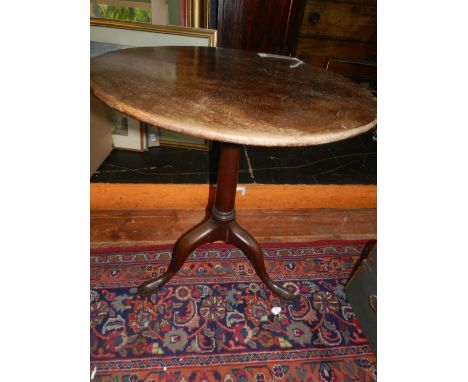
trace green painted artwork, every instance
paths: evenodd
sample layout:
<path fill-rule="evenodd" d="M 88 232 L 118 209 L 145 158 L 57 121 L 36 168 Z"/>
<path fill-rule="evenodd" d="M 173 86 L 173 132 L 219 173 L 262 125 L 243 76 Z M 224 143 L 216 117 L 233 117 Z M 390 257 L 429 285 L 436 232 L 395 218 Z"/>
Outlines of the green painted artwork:
<path fill-rule="evenodd" d="M 141 8 L 135 7 L 129 7 L 109 5 L 99 4 L 93 4 L 93 12 L 95 17 L 102 18 L 145 23 L 151 23 L 151 9 Z M 135 3 L 150 3 L 150 1 L 139 1 Z"/>

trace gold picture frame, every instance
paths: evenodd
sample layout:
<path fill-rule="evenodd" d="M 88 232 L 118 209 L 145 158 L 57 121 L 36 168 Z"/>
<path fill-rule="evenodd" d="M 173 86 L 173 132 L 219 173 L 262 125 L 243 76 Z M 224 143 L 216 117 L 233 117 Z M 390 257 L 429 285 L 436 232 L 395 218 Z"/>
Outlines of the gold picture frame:
<path fill-rule="evenodd" d="M 211 0 L 188 0 L 188 21 L 189 25 L 193 27 L 204 28 L 208 28 L 210 24 L 210 6 Z"/>
<path fill-rule="evenodd" d="M 191 136 L 179 133 L 169 130 L 161 128 L 156 127 L 148 124 L 144 124 L 148 133 L 150 132 L 157 135 L 157 139 L 160 146 L 167 146 L 181 148 L 186 148 L 199 150 L 204 151 L 210 151 L 211 147 L 211 141 L 206 139 Z M 149 141 L 148 143 L 148 147 L 152 147 Z"/>
<path fill-rule="evenodd" d="M 199 143 L 195 142 L 185 142 L 179 139 L 173 139 L 161 137 L 159 138 L 161 146 L 165 146 L 181 148 L 186 148 L 199 150 L 204 151 L 210 151 L 211 149 L 211 141 L 209 140 L 204 139 L 203 141 Z"/>
<path fill-rule="evenodd" d="M 207 47 L 216 47 L 217 41 L 217 30 L 211 29 L 197 28 L 166 25 L 157 25 L 124 21 L 99 18 L 90 18 L 90 23 L 91 27 L 100 27 L 121 29 L 123 30 L 139 32 L 147 32 L 159 34 L 202 39 L 207 39 Z"/>

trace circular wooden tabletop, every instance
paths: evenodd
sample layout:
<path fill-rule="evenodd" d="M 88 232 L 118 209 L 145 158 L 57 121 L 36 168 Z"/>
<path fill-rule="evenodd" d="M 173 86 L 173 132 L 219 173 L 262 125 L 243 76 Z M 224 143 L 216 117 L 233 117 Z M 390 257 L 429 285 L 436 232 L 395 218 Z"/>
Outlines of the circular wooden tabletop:
<path fill-rule="evenodd" d="M 314 145 L 346 139 L 371 129 L 376 123 L 376 100 L 367 90 L 341 76 L 310 66 L 299 61 L 267 57 L 251 52 L 219 48 L 195 47 L 148 47 L 118 50 L 91 59 L 91 91 L 110 107 L 141 121 L 181 133 L 211 140 L 262 146 L 301 146 Z"/>

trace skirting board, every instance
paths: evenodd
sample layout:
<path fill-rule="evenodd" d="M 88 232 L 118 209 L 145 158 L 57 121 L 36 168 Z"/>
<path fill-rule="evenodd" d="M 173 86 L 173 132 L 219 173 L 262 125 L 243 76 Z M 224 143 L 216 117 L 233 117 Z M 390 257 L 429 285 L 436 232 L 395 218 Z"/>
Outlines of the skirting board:
<path fill-rule="evenodd" d="M 274 185 L 248 184 L 238 186 L 238 193 L 236 201 L 236 208 L 253 209 L 293 209 L 316 208 L 356 209 L 377 207 L 377 185 Z M 204 209 L 214 201 L 215 187 L 207 184 L 128 184 L 90 183 L 90 190 L 91 210 L 139 210 L 162 209 Z"/>

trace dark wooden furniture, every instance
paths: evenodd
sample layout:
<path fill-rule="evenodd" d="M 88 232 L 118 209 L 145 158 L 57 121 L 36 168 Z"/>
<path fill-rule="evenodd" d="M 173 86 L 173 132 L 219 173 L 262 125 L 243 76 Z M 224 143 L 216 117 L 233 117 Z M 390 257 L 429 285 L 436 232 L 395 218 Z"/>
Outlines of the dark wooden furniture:
<path fill-rule="evenodd" d="M 218 46 L 222 47 L 295 56 L 314 66 L 325 67 L 330 59 L 336 62 L 366 62 L 371 65 L 377 62 L 377 0 L 211 0 L 212 14 L 210 27 L 218 30 Z M 330 65 L 329 70 L 351 77 L 369 76 L 369 66 Z"/>
<path fill-rule="evenodd" d="M 300 23 L 304 10 L 305 0 L 215 0 L 217 4 L 217 19 L 218 41 L 217 46 L 222 47 L 269 53 L 289 55 L 294 53 L 296 46 Z"/>
<path fill-rule="evenodd" d="M 266 146 L 300 146 L 321 144 L 351 137 L 371 129 L 376 123 L 376 99 L 364 89 L 341 76 L 289 60 L 264 58 L 254 53 L 228 49 L 196 47 L 156 47 L 152 48 L 135 48 L 111 52 L 91 60 L 91 89 L 94 95 L 111 107 L 147 123 L 191 135 L 223 142 L 220 157 L 215 203 L 209 218 L 182 236 L 175 244 L 171 263 L 166 273 L 141 285 L 138 292 L 143 295 L 155 292 L 178 271 L 190 253 L 201 244 L 221 240 L 239 247 L 249 259 L 260 278 L 275 294 L 284 299 L 293 299 L 292 293 L 271 279 L 266 271 L 261 248 L 254 238 L 236 222 L 234 206 L 241 144 L 250 144 Z"/>
<path fill-rule="evenodd" d="M 314 66 L 325 67 L 330 58 L 343 61 L 357 60 L 361 61 L 376 62 L 377 56 L 377 0 L 307 0 L 300 29 L 295 56 Z M 337 72 L 344 75 L 352 75 L 357 74 L 348 72 L 348 67 L 336 65 Z M 370 69 L 362 66 L 358 75 L 364 75 Z M 335 67 L 329 69 L 334 71 Z"/>
<path fill-rule="evenodd" d="M 376 61 L 352 59 L 346 58 L 336 58 L 331 57 L 327 61 L 325 69 L 333 72 L 341 74 L 369 90 L 374 96 L 377 96 L 377 65 Z"/>
<path fill-rule="evenodd" d="M 377 246 L 374 246 L 370 254 L 366 258 L 361 259 L 346 285 L 346 293 L 353 309 L 358 318 L 360 323 L 364 330 L 370 344 L 377 353 Z"/>

